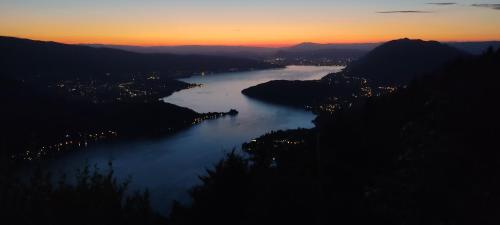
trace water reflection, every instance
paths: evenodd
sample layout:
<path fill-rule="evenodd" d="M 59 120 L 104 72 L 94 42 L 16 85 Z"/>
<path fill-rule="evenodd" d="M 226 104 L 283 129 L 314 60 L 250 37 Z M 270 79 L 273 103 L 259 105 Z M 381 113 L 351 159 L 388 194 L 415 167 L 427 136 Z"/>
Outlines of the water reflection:
<path fill-rule="evenodd" d="M 202 174 L 222 157 L 224 153 L 234 148 L 239 148 L 242 143 L 272 130 L 301 128 L 309 128 L 314 125 L 310 122 L 315 118 L 312 113 L 297 109 L 273 105 L 245 97 L 241 94 L 241 90 L 254 85 L 276 79 L 299 80 L 318 79 L 329 73 L 339 71 L 341 67 L 290 66 L 284 69 L 219 74 L 215 75 L 191 77 L 183 80 L 192 83 L 204 84 L 202 87 L 180 91 L 164 99 L 167 102 L 192 109 L 199 112 L 226 111 L 232 108 L 237 109 L 240 113 L 235 117 L 226 117 L 221 119 L 206 121 L 162 140 L 146 141 L 99 146 L 84 151 L 76 152 L 53 163 L 54 169 L 68 173 L 83 165 L 86 160 L 91 164 L 96 164 L 100 167 L 104 167 L 109 160 L 113 160 L 116 176 L 122 178 L 132 176 L 132 189 L 146 188 L 150 190 L 153 207 L 161 212 L 166 212 L 172 199 L 187 201 L 188 197 L 186 191 L 191 187 L 199 182 L 197 177 Z"/>

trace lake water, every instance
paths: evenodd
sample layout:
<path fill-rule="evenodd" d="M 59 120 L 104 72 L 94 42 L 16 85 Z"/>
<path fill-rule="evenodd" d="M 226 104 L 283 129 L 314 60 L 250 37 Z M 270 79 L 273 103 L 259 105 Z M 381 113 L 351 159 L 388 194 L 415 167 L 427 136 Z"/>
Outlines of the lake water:
<path fill-rule="evenodd" d="M 87 161 L 92 165 L 96 164 L 101 168 L 105 168 L 108 161 L 112 160 L 115 173 L 119 178 L 132 177 L 131 189 L 142 189 L 146 188 L 150 191 L 152 204 L 155 209 L 162 213 L 167 212 L 172 200 L 176 199 L 186 203 L 189 198 L 186 191 L 191 187 L 199 183 L 198 176 L 204 174 L 206 169 L 210 168 L 228 152 L 234 148 L 239 149 L 243 143 L 273 130 L 303 128 L 311 128 L 314 117 L 312 113 L 299 109 L 274 105 L 248 98 L 241 94 L 241 90 L 267 81 L 280 79 L 285 80 L 307 80 L 318 79 L 332 72 L 339 72 L 343 67 L 290 66 L 282 69 L 216 74 L 204 76 L 195 76 L 181 80 L 191 83 L 198 83 L 204 86 L 177 92 L 163 100 L 164 101 L 192 109 L 198 112 L 215 112 L 227 111 L 233 108 L 239 111 L 238 116 L 206 121 L 163 139 L 151 141 L 136 141 L 129 143 L 96 146 L 85 150 L 72 153 L 51 164 L 54 170 L 66 173 L 72 173 L 76 168 L 80 168 Z"/>

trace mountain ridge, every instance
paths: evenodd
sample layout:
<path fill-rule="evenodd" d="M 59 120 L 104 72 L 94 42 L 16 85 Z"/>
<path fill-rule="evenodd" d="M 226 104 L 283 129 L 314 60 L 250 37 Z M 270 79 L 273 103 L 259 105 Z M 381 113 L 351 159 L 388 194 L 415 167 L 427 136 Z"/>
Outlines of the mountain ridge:
<path fill-rule="evenodd" d="M 346 75 L 368 78 L 373 82 L 380 84 L 397 84 L 399 85 L 407 83 L 416 77 L 434 71 L 446 63 L 458 58 L 470 56 L 469 54 L 448 45 L 435 41 L 425 41 L 418 39 L 412 39 L 404 38 L 387 42 L 377 47 L 368 53 L 363 57 L 347 66 L 343 72 Z"/>
<path fill-rule="evenodd" d="M 144 54 L 109 48 L 97 48 L 86 46 L 65 44 L 54 42 L 40 41 L 2 36 L 0 40 L 1 59 L 0 64 L 3 69 L 3 74 L 7 76 L 18 76 L 23 75 L 25 79 L 40 75 L 48 77 L 58 77 L 77 76 L 72 74 L 83 74 L 82 76 L 102 76 L 112 73 L 117 73 L 121 76 L 128 76 L 132 73 L 151 73 L 155 72 L 167 77 L 189 76 L 193 74 L 205 72 L 209 73 L 270 68 L 277 67 L 268 63 L 250 59 L 219 56 L 193 55 L 179 55 L 163 53 L 154 53 Z"/>

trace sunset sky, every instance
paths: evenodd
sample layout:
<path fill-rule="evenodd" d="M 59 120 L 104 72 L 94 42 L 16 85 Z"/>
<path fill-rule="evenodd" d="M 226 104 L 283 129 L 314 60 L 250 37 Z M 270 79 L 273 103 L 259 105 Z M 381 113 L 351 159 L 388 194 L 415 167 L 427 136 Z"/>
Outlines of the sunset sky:
<path fill-rule="evenodd" d="M 281 46 L 303 42 L 336 43 L 377 42 L 404 37 L 450 41 L 500 40 L 500 1 L 488 0 L 469 0 L 439 2 L 430 0 L 384 0 L 380 1 L 370 0 L 359 1 L 337 0 L 186 0 L 87 0 L 83 1 L 69 0 L 0 0 L 0 35 L 73 43 L 93 43 L 139 45 L 186 45 L 191 44 L 224 45 Z"/>

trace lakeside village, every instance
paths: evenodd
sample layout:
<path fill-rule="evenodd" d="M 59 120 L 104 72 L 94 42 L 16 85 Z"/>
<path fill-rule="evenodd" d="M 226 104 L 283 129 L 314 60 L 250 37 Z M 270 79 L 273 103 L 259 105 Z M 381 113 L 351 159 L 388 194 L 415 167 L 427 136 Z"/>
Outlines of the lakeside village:
<path fill-rule="evenodd" d="M 107 73 L 105 79 L 89 79 L 59 80 L 47 83 L 48 89 L 60 94 L 64 94 L 76 99 L 81 99 L 88 100 L 96 104 L 103 103 L 121 103 L 140 102 L 145 103 L 154 102 L 177 91 L 185 89 L 200 87 L 202 84 L 192 84 L 168 78 L 163 78 L 159 75 L 155 73 L 147 74 L 133 74 L 127 79 L 120 79 L 116 80 L 111 78 L 111 74 Z"/>
<path fill-rule="evenodd" d="M 151 103 L 162 101 L 163 97 L 170 95 L 174 92 L 185 89 L 199 87 L 202 85 L 196 84 L 191 84 L 171 79 L 164 79 L 154 73 L 146 76 L 144 75 L 132 76 L 131 80 L 126 80 L 114 81 L 110 79 L 106 80 L 88 79 L 64 80 L 54 81 L 45 83 L 46 87 L 50 90 L 68 97 L 73 100 L 78 99 L 96 104 L 119 103 Z M 117 141 L 124 138 L 118 130 L 109 130 L 81 131 L 64 132 L 60 137 L 55 137 L 47 143 L 39 143 L 29 144 L 25 151 L 11 155 L 11 160 L 29 162 L 54 157 L 65 152 L 78 150 L 87 148 L 93 145 L 106 142 Z M 211 120 L 226 116 L 235 116 L 239 113 L 234 108 L 227 112 L 219 112 L 199 113 L 198 116 L 189 121 L 186 121 L 186 126 L 198 124 L 206 120 Z M 173 128 L 175 127 L 168 127 L 164 135 L 168 135 L 178 131 L 186 127 Z"/>
<path fill-rule="evenodd" d="M 340 58 L 324 57 L 313 58 L 309 57 L 299 56 L 294 57 L 274 57 L 264 60 L 266 62 L 275 65 L 285 66 L 290 65 L 319 66 L 343 66 L 347 65 L 358 58 L 344 57 Z"/>
<path fill-rule="evenodd" d="M 364 101 L 371 97 L 375 97 L 388 95 L 397 91 L 397 90 L 406 88 L 406 85 L 402 86 L 394 85 L 380 86 L 371 84 L 367 79 L 358 77 L 350 77 L 340 74 L 331 74 L 322 79 L 323 82 L 327 82 L 330 87 L 335 88 L 335 86 L 349 90 L 349 94 L 344 93 L 344 95 L 330 96 L 319 104 L 310 106 L 310 105 L 305 106 L 305 110 L 309 110 L 318 115 L 325 114 L 331 117 L 334 113 L 343 109 L 351 108 L 355 104 Z M 260 155 L 268 155 L 271 165 L 277 164 L 277 152 L 283 151 L 290 148 L 300 147 L 306 143 L 306 137 L 309 132 L 308 129 L 295 129 L 297 130 L 279 131 L 273 131 L 260 137 L 253 139 L 249 142 L 242 145 L 242 149 L 251 154 L 255 154 L 255 152 L 266 148 L 267 154 L 257 154 Z"/>
<path fill-rule="evenodd" d="M 119 132 L 109 130 L 107 131 L 100 131 L 89 133 L 80 132 L 74 133 L 68 133 L 55 142 L 48 144 L 44 144 L 26 149 L 26 151 L 16 154 L 11 155 L 11 159 L 17 161 L 23 161 L 27 162 L 45 159 L 47 158 L 54 157 L 65 152 L 74 151 L 84 149 L 96 144 L 120 140 Z M 190 124 L 192 125 L 196 125 L 206 120 L 212 120 L 227 116 L 236 116 L 239 111 L 232 109 L 227 112 L 212 112 L 199 114 Z M 168 128 L 166 135 L 179 131 L 181 129 Z"/>
<path fill-rule="evenodd" d="M 346 76 L 342 74 L 329 74 L 322 81 L 327 83 L 333 90 L 338 89 L 349 90 L 349 93 L 346 93 L 329 96 L 318 104 L 308 105 L 304 106 L 306 110 L 311 111 L 317 114 L 327 113 L 328 114 L 334 114 L 335 112 L 344 108 L 351 108 L 356 103 L 367 99 L 371 97 L 376 97 L 390 94 L 396 92 L 399 88 L 404 88 L 407 86 L 390 85 L 382 86 L 370 84 L 370 83 L 366 78 Z"/>

